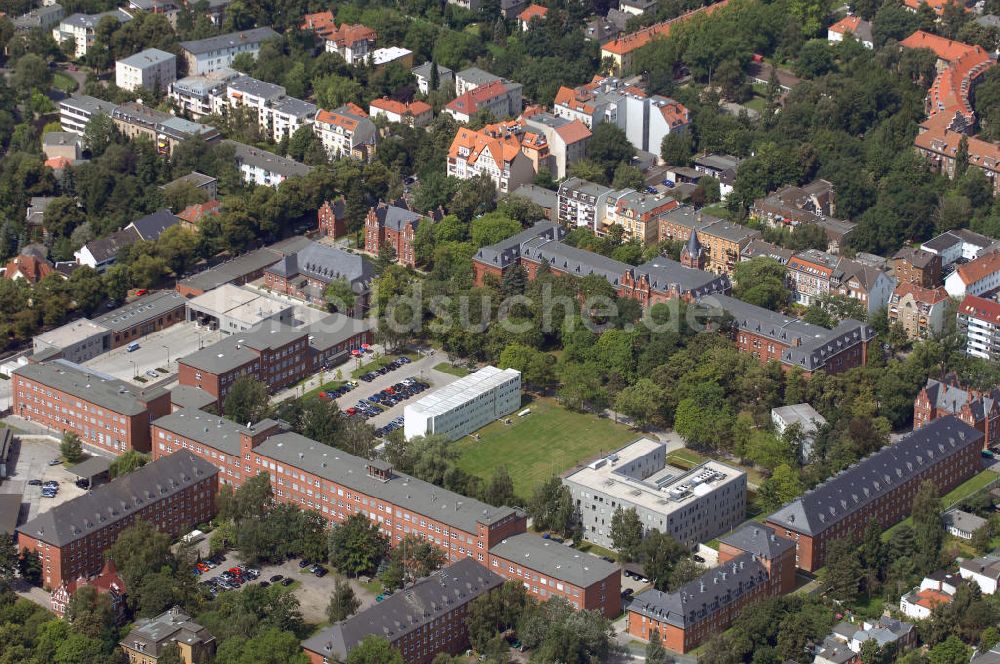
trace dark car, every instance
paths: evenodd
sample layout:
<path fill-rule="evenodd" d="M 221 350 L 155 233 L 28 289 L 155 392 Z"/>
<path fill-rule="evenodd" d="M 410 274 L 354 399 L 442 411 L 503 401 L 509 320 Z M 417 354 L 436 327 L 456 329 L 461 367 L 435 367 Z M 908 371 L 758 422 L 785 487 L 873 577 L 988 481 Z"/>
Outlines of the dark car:
<path fill-rule="evenodd" d="M 707 561 L 701 556 L 696 554 L 692 556 L 693 560 L 698 563 L 704 563 Z"/>
<path fill-rule="evenodd" d="M 322 567 L 318 567 L 320 568 L 316 568 L 313 572 L 316 577 L 320 577 L 320 578 L 324 576 L 328 573 L 326 569 Z"/>
<path fill-rule="evenodd" d="M 27 482 L 28 485 L 35 486 L 42 486 L 43 482 L 39 479 L 32 479 Z"/>
<path fill-rule="evenodd" d="M 259 586 L 262 588 L 266 588 L 270 586 L 270 583 L 267 581 L 263 581 L 259 583 Z"/>
<path fill-rule="evenodd" d="M 281 585 L 286 587 L 291 585 L 295 581 L 291 578 L 287 577 L 281 581 Z"/>
<path fill-rule="evenodd" d="M 276 574 L 269 578 L 270 583 L 276 583 L 280 581 L 284 578 L 282 574 Z"/>
<path fill-rule="evenodd" d="M 301 570 L 311 565 L 311 561 L 307 559 L 303 559 L 299 561 L 298 566 Z"/>
<path fill-rule="evenodd" d="M 628 589 L 623 590 L 621 593 L 621 597 L 624 598 L 628 598 L 632 596 L 634 592 L 633 589 L 628 588 Z"/>

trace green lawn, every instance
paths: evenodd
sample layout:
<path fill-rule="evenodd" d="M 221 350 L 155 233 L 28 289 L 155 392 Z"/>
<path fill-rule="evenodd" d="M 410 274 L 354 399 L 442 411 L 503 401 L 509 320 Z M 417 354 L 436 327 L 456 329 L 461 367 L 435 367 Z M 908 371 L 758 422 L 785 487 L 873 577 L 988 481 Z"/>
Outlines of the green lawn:
<path fill-rule="evenodd" d="M 705 206 L 701 211 L 706 215 L 712 216 L 724 219 L 729 219 L 730 215 L 730 211 L 725 205 L 720 203 L 720 204 Z"/>
<path fill-rule="evenodd" d="M 305 399 L 314 397 L 321 391 L 333 390 L 342 386 L 347 381 L 335 380 L 323 384 L 315 388 L 304 393 L 302 398 Z"/>
<path fill-rule="evenodd" d="M 942 507 L 947 510 L 982 490 L 1000 476 L 996 472 L 989 470 L 984 470 L 948 493 L 941 499 Z M 888 541 L 897 530 L 904 525 L 912 526 L 912 517 L 907 517 L 906 519 L 894 525 L 882 534 L 882 541 Z"/>
<path fill-rule="evenodd" d="M 381 356 L 363 365 L 359 368 L 352 371 L 351 378 L 357 378 L 364 374 L 387 365 L 400 356 L 406 356 L 412 361 L 418 360 L 418 356 L 414 353 L 404 353 L 400 354 L 394 354 Z"/>
<path fill-rule="evenodd" d="M 75 92 L 78 87 L 76 81 L 66 73 L 57 71 L 53 75 L 53 87 L 64 92 L 69 93 Z"/>
<path fill-rule="evenodd" d="M 467 436 L 454 443 L 460 453 L 459 466 L 464 470 L 485 479 L 490 478 L 497 465 L 506 465 L 513 480 L 516 494 L 524 500 L 529 499 L 533 489 L 549 477 L 574 467 L 580 462 L 617 449 L 640 436 L 625 426 L 590 414 L 574 413 L 564 408 L 553 399 L 539 398 L 530 403 L 531 413 L 524 417 L 511 416 L 512 425 L 494 422 L 479 431 L 480 440 Z"/>
<path fill-rule="evenodd" d="M 763 112 L 766 106 L 766 100 L 762 97 L 758 96 L 754 96 L 753 98 L 745 103 L 744 106 L 759 113 Z"/>
<path fill-rule="evenodd" d="M 434 370 L 444 373 L 461 377 L 467 376 L 470 372 L 463 368 L 459 367 L 447 362 L 441 362 L 433 367 Z"/>

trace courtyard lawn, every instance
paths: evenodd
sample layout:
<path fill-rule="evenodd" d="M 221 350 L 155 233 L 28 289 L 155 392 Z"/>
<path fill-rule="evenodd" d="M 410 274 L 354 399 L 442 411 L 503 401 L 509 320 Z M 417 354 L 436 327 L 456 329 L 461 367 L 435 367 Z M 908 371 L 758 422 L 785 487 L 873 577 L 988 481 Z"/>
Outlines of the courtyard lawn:
<path fill-rule="evenodd" d="M 58 71 L 53 74 L 53 87 L 65 93 L 70 93 L 75 92 L 78 86 L 76 80 L 64 72 L 58 72 Z"/>
<path fill-rule="evenodd" d="M 456 366 L 448 362 L 443 362 L 436 364 L 433 368 L 434 370 L 459 377 L 464 377 L 469 375 L 470 371 L 464 368 Z"/>
<path fill-rule="evenodd" d="M 506 465 L 513 480 L 515 491 L 522 501 L 530 499 L 533 489 L 554 474 L 559 474 L 601 454 L 611 452 L 640 437 L 639 433 L 596 415 L 571 412 L 550 398 L 539 398 L 526 405 L 532 412 L 523 418 L 513 414 L 509 418 L 512 424 L 507 426 L 501 421 L 492 423 L 479 431 L 479 441 L 468 435 L 454 443 L 460 454 L 458 464 L 463 470 L 488 480 L 497 466 Z"/>
<path fill-rule="evenodd" d="M 950 509 L 983 489 L 999 478 L 1000 474 L 990 470 L 984 470 L 948 493 L 942 497 L 941 503 L 944 510 Z M 892 526 L 882 534 L 882 541 L 888 541 L 897 530 L 904 525 L 912 526 L 912 517 L 907 517 L 906 519 Z"/>

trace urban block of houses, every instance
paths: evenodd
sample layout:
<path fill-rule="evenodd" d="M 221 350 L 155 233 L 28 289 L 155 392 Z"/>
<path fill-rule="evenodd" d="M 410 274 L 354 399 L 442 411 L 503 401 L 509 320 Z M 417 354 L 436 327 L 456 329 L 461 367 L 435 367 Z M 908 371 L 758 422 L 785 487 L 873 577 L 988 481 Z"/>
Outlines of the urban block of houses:
<path fill-rule="evenodd" d="M 128 139 L 140 137 L 147 139 L 155 145 L 158 154 L 168 158 L 177 146 L 190 138 L 197 137 L 209 144 L 221 140 L 221 133 L 214 127 L 198 123 L 154 109 L 137 102 L 128 102 L 114 108 L 110 115 L 117 129 Z"/>
<path fill-rule="evenodd" d="M 886 308 L 897 282 L 881 270 L 868 264 L 844 258 L 814 249 L 809 249 L 794 254 L 786 266 L 788 279 L 794 301 L 805 306 L 816 303 L 827 295 L 840 295 L 860 301 L 869 315 Z"/>
<path fill-rule="evenodd" d="M 925 577 L 918 586 L 902 596 L 900 600 L 900 611 L 908 617 L 922 620 L 930 617 L 935 608 L 944 605 L 950 604 L 954 599 L 958 586 L 961 582 L 961 577 L 941 571 L 937 571 Z"/>
<path fill-rule="evenodd" d="M 955 537 L 962 539 L 971 540 L 976 531 L 988 525 L 987 520 L 974 514 L 955 508 L 945 511 L 941 518 L 947 532 Z"/>
<path fill-rule="evenodd" d="M 884 447 L 834 476 L 768 516 L 765 521 L 778 535 L 795 542 L 797 567 L 811 572 L 823 566 L 829 541 L 847 537 L 858 537 L 873 519 L 884 529 L 907 516 L 913 497 L 923 482 L 931 480 L 942 495 L 979 472 L 983 434 L 957 418 L 949 415 L 935 420 L 903 437 L 897 442 Z"/>
<path fill-rule="evenodd" d="M 175 537 L 214 517 L 216 511 L 215 498 L 218 491 L 218 467 L 214 464 L 183 450 L 172 455 L 157 459 L 128 474 L 41 513 L 17 529 L 18 548 L 38 553 L 42 564 L 42 580 L 45 587 L 53 589 L 73 580 L 99 573 L 105 565 L 104 554 L 114 543 L 121 531 L 141 520 L 152 524 L 160 531 Z"/>
<path fill-rule="evenodd" d="M 977 297 L 973 295 L 967 295 L 962 301 L 958 308 L 957 319 L 959 331 L 966 337 L 966 354 L 971 356 L 989 360 L 994 360 L 1000 358 L 1000 303 L 994 300 Z"/>
<path fill-rule="evenodd" d="M 174 643 L 179 651 L 181 661 L 187 664 L 198 664 L 208 661 L 214 656 L 216 648 L 216 639 L 207 629 L 193 621 L 191 617 L 175 606 L 159 616 L 152 618 L 140 619 L 119 643 L 128 661 L 137 664 L 157 664 L 166 646 Z"/>
<path fill-rule="evenodd" d="M 703 213 L 685 205 L 670 210 L 659 217 L 659 228 L 658 241 L 687 241 L 693 232 L 705 255 L 705 269 L 718 274 L 731 274 L 737 263 L 741 261 L 741 253 L 753 241 L 761 237 L 760 231 L 737 224 Z"/>
<path fill-rule="evenodd" d="M 941 254 L 920 248 L 904 247 L 898 251 L 892 256 L 893 274 L 899 285 L 910 284 L 927 289 L 933 289 L 939 287 L 942 282 L 941 277 L 943 264 Z"/>
<path fill-rule="evenodd" d="M 261 134 L 276 143 L 285 138 L 289 138 L 301 127 L 312 124 L 318 110 L 316 105 L 287 95 L 283 86 L 265 82 L 248 76 L 240 76 L 226 82 L 224 88 L 219 86 L 217 94 L 213 95 L 211 101 L 214 112 L 225 117 L 232 113 L 234 109 L 249 109 L 251 113 L 256 113 Z"/>
<path fill-rule="evenodd" d="M 239 72 L 227 67 L 222 67 L 203 74 L 187 76 L 171 83 L 168 88 L 168 95 L 180 115 L 195 120 L 219 112 L 220 108 L 219 100 L 225 97 L 227 83 L 241 76 Z"/>
<path fill-rule="evenodd" d="M 991 595 L 996 594 L 1000 580 L 1000 552 L 995 551 L 985 556 L 959 561 L 959 573 L 962 578 L 978 585 L 983 594 Z"/>
<path fill-rule="evenodd" d="M 588 463 L 563 477 L 562 482 L 580 509 L 585 540 L 606 548 L 615 548 L 610 534 L 612 518 L 617 509 L 634 509 L 641 520 L 644 531 L 657 530 L 688 546 L 709 540 L 736 527 L 744 520 L 746 504 L 746 473 L 716 461 L 708 461 L 686 471 L 668 464 L 665 443 L 642 437 L 620 449 Z"/>
<path fill-rule="evenodd" d="M 260 27 L 247 30 L 229 33 L 198 40 L 180 42 L 181 52 L 187 63 L 187 74 L 192 75 L 205 74 L 223 68 L 231 67 L 234 58 L 241 53 L 248 53 L 256 57 L 263 43 L 278 38 L 278 34 L 269 27 Z"/>
<path fill-rule="evenodd" d="M 120 23 L 126 23 L 134 16 L 120 7 L 112 10 L 95 14 L 76 13 L 61 19 L 56 27 L 52 31 L 52 35 L 57 45 L 62 46 L 68 42 L 74 45 L 73 54 L 75 58 L 81 58 L 85 56 L 95 40 L 97 26 L 104 18 L 108 17 Z"/>
<path fill-rule="evenodd" d="M 624 131 L 630 143 L 638 150 L 659 154 L 662 141 L 668 134 L 685 132 L 690 122 L 689 111 L 684 105 L 672 99 L 657 95 L 649 96 L 631 80 L 627 81 L 619 78 L 596 76 L 591 83 L 575 88 L 561 87 L 557 93 L 553 106 L 553 114 L 571 120 L 578 120 L 591 129 L 601 122 L 606 121 L 616 125 Z"/>
<path fill-rule="evenodd" d="M 313 168 L 300 162 L 248 145 L 227 139 L 222 142 L 233 148 L 235 160 L 243 181 L 249 184 L 276 187 L 289 178 L 303 176 L 311 172 Z"/>
<path fill-rule="evenodd" d="M 544 161 L 548 158 L 547 144 L 538 145 L 538 134 L 525 131 L 520 123 L 503 123 L 487 126 L 478 131 L 460 127 L 449 149 L 447 165 L 447 175 L 463 180 L 485 175 L 492 179 L 500 193 L 508 193 L 521 185 L 531 183 L 537 171 L 535 164 L 525 151 L 531 151 Z"/>
<path fill-rule="evenodd" d="M 116 106 L 116 104 L 85 95 L 72 95 L 59 102 L 60 125 L 63 131 L 70 132 L 82 136 L 87 125 L 91 119 L 97 115 L 105 115 L 110 117 Z"/>
<path fill-rule="evenodd" d="M 549 161 L 547 167 L 554 179 L 566 178 L 568 167 L 586 156 L 586 149 L 592 134 L 590 130 L 578 120 L 570 120 L 543 112 L 528 112 L 527 109 L 521 118 L 526 128 L 534 131 L 548 143 Z"/>
<path fill-rule="evenodd" d="M 834 44 L 842 42 L 847 35 L 851 35 L 857 42 L 869 49 L 874 49 L 874 41 L 871 23 L 857 16 L 848 15 L 833 24 L 827 30 L 829 43 Z"/>
<path fill-rule="evenodd" d="M 150 48 L 139 52 L 126 58 L 116 61 L 115 71 L 116 75 L 116 85 L 120 88 L 131 91 L 141 88 L 154 91 L 163 91 L 176 80 L 176 55 L 158 49 Z"/>
<path fill-rule="evenodd" d="M 433 118 L 432 107 L 425 102 L 418 100 L 406 103 L 386 98 L 372 100 L 369 105 L 369 118 L 385 117 L 388 122 L 405 124 L 412 127 L 423 127 L 430 123 Z"/>
<path fill-rule="evenodd" d="M 383 247 L 387 245 L 393 248 L 398 263 L 410 267 L 416 267 L 416 261 L 414 245 L 416 231 L 421 221 L 429 219 L 400 204 L 388 204 L 381 202 L 375 207 L 370 209 L 365 221 L 365 252 L 378 256 Z"/>
<path fill-rule="evenodd" d="M 950 415 L 956 417 L 983 434 L 983 450 L 993 447 L 1000 441 L 1000 391 L 981 391 L 963 387 L 955 375 L 949 375 L 940 380 L 930 379 L 914 399 L 914 428 L 918 429 L 939 418 Z"/>
<path fill-rule="evenodd" d="M 511 414 L 519 409 L 521 402 L 521 373 L 514 369 L 501 369 L 491 366 L 487 366 L 422 397 L 414 403 L 404 407 L 404 436 L 407 440 L 430 435 L 444 436 L 449 440 L 457 440 L 496 420 Z"/>
<path fill-rule="evenodd" d="M 665 647 L 676 652 L 686 653 L 728 628 L 744 609 L 765 599 L 790 593 L 795 587 L 794 545 L 787 540 L 777 536 L 771 528 L 757 524 L 749 524 L 719 539 L 719 565 L 673 592 L 651 589 L 638 593 L 627 607 L 626 629 L 629 636 L 648 641 L 655 631 Z"/>
<path fill-rule="evenodd" d="M 967 263 L 959 264 L 952 273 L 945 278 L 945 289 L 951 297 L 963 297 L 967 295 L 979 296 L 990 295 L 1000 289 L 1000 252 L 984 254 Z"/>
<path fill-rule="evenodd" d="M 837 253 L 853 231 L 855 224 L 851 222 L 834 218 L 835 206 L 833 185 L 825 180 L 817 180 L 803 186 L 787 186 L 761 199 L 755 200 L 750 211 L 752 217 L 772 227 L 784 226 L 793 231 L 800 225 L 809 224 L 821 227 L 826 234 L 828 242 L 826 250 L 831 253 Z"/>
<path fill-rule="evenodd" d="M 710 313 L 714 310 L 732 318 L 732 333 L 738 349 L 751 355 L 763 364 L 772 361 L 778 361 L 785 370 L 799 369 L 807 379 L 816 371 L 822 370 L 829 374 L 838 373 L 866 364 L 869 346 L 876 336 L 871 327 L 853 319 L 844 319 L 832 330 L 780 314 L 725 295 L 713 295 L 702 299 L 701 303 Z"/>
<path fill-rule="evenodd" d="M 317 113 L 313 127 L 316 134 L 320 139 L 330 159 L 347 157 L 371 162 L 375 154 L 377 139 L 377 129 L 364 110 L 351 102 L 332 111 L 321 110 Z"/>
<path fill-rule="evenodd" d="M 350 653 L 368 635 L 377 634 L 386 638 L 391 646 L 400 652 L 406 664 L 427 664 L 439 653 L 457 655 L 464 652 L 470 643 L 466 618 L 470 603 L 500 587 L 505 580 L 469 558 L 464 558 L 406 587 L 405 591 L 396 593 L 367 609 L 321 630 L 301 644 L 311 664 L 336 661 L 346 662 Z M 432 631 L 434 638 L 427 638 Z"/>
<path fill-rule="evenodd" d="M 827 420 L 807 402 L 779 407 L 771 409 L 771 419 L 776 434 L 783 437 L 790 426 L 797 426 L 800 437 L 799 456 L 805 462 L 811 457 L 816 434 L 821 426 L 827 425 Z"/>
<path fill-rule="evenodd" d="M 469 123 L 478 113 L 485 112 L 491 114 L 494 118 L 503 119 L 519 115 L 522 109 L 522 90 L 523 86 L 519 83 L 499 79 L 486 84 L 475 87 L 466 92 L 460 94 L 445 106 L 444 111 L 461 123 Z"/>
<path fill-rule="evenodd" d="M 915 626 L 911 623 L 897 620 L 888 616 L 882 616 L 876 621 L 864 621 L 861 626 L 847 622 L 841 622 L 834 626 L 830 635 L 825 638 L 816 653 L 813 664 L 861 664 L 861 646 L 867 641 L 873 641 L 881 648 L 892 648 L 894 652 L 900 652 L 916 645 L 917 637 Z"/>
<path fill-rule="evenodd" d="M 760 239 L 754 239 L 743 248 L 740 255 L 740 261 L 743 262 L 752 260 L 756 258 L 765 258 L 776 261 L 783 266 L 787 266 L 788 263 L 795 254 L 794 250 L 784 248 L 765 241 Z"/>
<path fill-rule="evenodd" d="M 957 228 L 945 232 L 923 243 L 920 248 L 923 251 L 940 257 L 941 266 L 942 270 L 956 263 L 973 261 L 985 253 L 990 252 L 998 243 L 993 239 L 967 229 Z"/>
<path fill-rule="evenodd" d="M 431 90 L 432 69 L 436 66 L 438 71 L 438 82 L 435 90 L 446 84 L 454 84 L 455 79 L 454 72 L 450 69 L 432 61 L 428 61 L 423 64 L 413 68 L 411 72 L 416 80 L 418 89 L 421 94 L 429 94 Z"/>
<path fill-rule="evenodd" d="M 904 283 L 897 286 L 890 297 L 887 311 L 890 322 L 899 323 L 909 339 L 927 339 L 939 334 L 943 331 L 949 300 L 947 292 L 941 287 L 931 289 L 908 283 Z"/>

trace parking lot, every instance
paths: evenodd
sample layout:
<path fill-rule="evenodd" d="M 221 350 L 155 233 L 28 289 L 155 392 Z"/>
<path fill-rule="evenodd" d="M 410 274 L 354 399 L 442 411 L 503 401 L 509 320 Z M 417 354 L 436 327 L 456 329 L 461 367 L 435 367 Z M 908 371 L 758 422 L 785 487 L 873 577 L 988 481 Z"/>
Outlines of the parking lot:
<path fill-rule="evenodd" d="M 260 576 L 249 584 L 268 582 L 276 575 L 280 575 L 284 578 L 290 578 L 301 583 L 293 587 L 293 591 L 300 604 L 300 609 L 306 621 L 312 623 L 327 623 L 326 610 L 337 578 L 346 578 L 332 572 L 318 578 L 306 568 L 299 568 L 299 559 L 293 559 L 278 565 L 262 565 L 257 567 L 260 571 Z M 230 552 L 218 566 L 199 576 L 198 581 L 206 581 L 220 576 L 223 572 L 240 564 L 238 557 Z M 375 595 L 354 578 L 348 581 L 361 605 L 359 611 L 363 610 L 375 604 Z"/>
<path fill-rule="evenodd" d="M 149 382 L 156 381 L 145 373 L 150 370 L 162 377 L 177 372 L 177 360 L 196 351 L 200 348 L 217 342 L 222 337 L 221 332 L 197 327 L 193 323 L 181 322 L 165 329 L 138 339 L 139 348 L 132 352 L 127 352 L 127 346 L 123 346 L 86 361 L 84 365 L 122 380 L 132 382 L 135 375 L 141 376 Z M 161 374 L 157 369 L 167 369 L 168 374 Z"/>
<path fill-rule="evenodd" d="M 46 436 L 18 436 L 11 454 L 9 467 L 14 469 L 7 479 L 0 483 L 0 494 L 22 494 L 21 524 L 73 498 L 82 495 L 86 491 L 75 485 L 76 477 L 68 472 L 63 465 L 48 465 L 51 461 L 59 457 L 58 442 Z M 28 484 L 30 480 L 53 481 L 59 482 L 59 490 L 55 497 L 49 498 L 42 496 L 42 487 Z"/>

